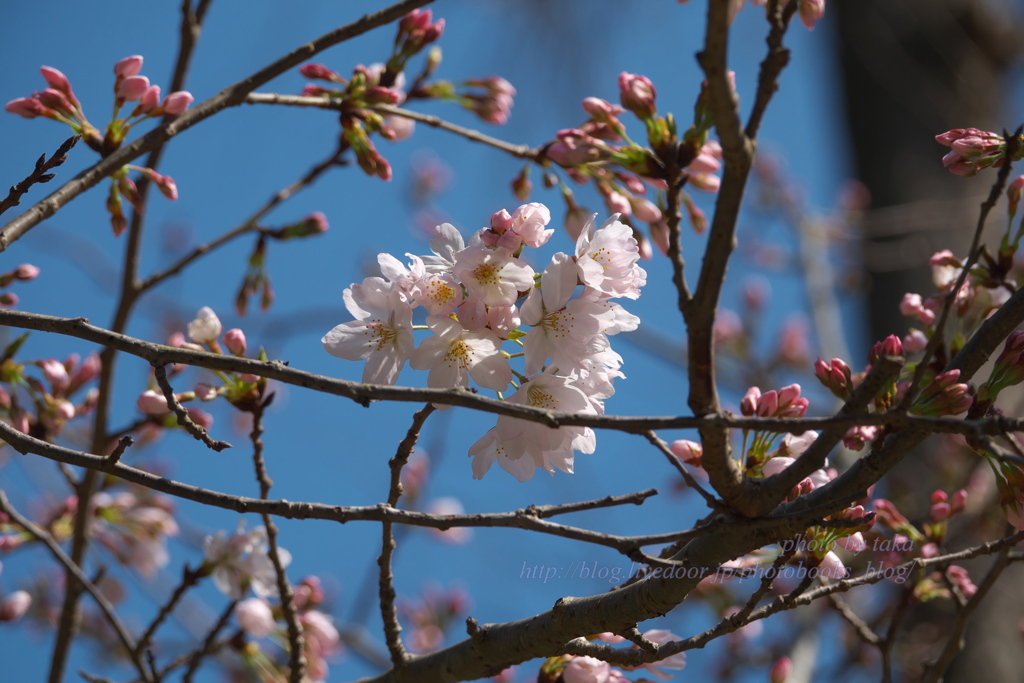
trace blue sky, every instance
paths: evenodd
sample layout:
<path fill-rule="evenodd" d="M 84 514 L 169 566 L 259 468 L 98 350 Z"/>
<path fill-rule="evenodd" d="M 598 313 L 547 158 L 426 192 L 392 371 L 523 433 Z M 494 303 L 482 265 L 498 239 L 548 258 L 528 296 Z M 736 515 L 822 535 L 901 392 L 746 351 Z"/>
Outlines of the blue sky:
<path fill-rule="evenodd" d="M 332 229 L 317 239 L 272 245 L 268 261 L 278 300 L 270 313 L 237 318 L 231 305 L 254 240 L 243 238 L 169 281 L 140 303 L 128 333 L 162 342 L 170 320 L 182 330 L 200 306 L 212 306 L 228 327 L 243 327 L 252 349 L 263 343 L 271 356 L 313 372 L 357 381 L 362 365 L 327 356 L 318 340 L 330 327 L 350 319 L 340 299 L 344 287 L 362 278 L 378 251 L 427 253 L 409 200 L 413 161 L 434 157 L 451 168 L 451 187 L 436 199 L 434 210 L 469 236 L 496 210 L 518 206 L 508 185 L 522 164 L 498 151 L 420 126 L 408 142 L 378 145 L 395 169 L 391 184 L 365 176 L 355 166 L 334 171 L 269 215 L 267 225 L 290 223 L 315 210 L 326 213 Z M 702 77 L 695 63 L 704 11 L 700 3 L 569 2 L 572 24 L 536 29 L 506 3 L 437 2 L 434 15 L 447 19 L 439 77 L 455 80 L 501 74 L 519 89 L 509 125 L 495 129 L 442 102 L 416 107 L 515 143 L 540 144 L 585 119 L 578 102 L 589 94 L 616 101 L 619 72 L 646 73 L 657 85 L 659 110 L 687 120 Z M 170 262 L 176 245 L 207 241 L 239 224 L 260 205 L 331 151 L 338 123 L 331 112 L 243 106 L 215 116 L 172 141 L 160 169 L 179 184 L 178 202 L 152 197 L 141 269 L 145 275 Z M 613 533 L 652 533 L 681 529 L 702 511 L 692 498 L 670 493 L 671 473 L 659 454 L 639 438 L 600 432 L 596 454 L 577 457 L 576 475 L 543 474 L 523 485 L 496 468 L 482 481 L 473 481 L 465 452 L 494 420 L 457 409 L 429 419 L 421 444 L 436 460 L 426 497 L 457 496 L 471 513 L 580 500 L 656 487 L 663 493 L 642 507 L 571 515 L 565 521 Z M 94 123 L 105 124 L 114 62 L 130 54 L 145 55 L 144 74 L 166 89 L 176 49 L 178 2 L 80 4 L 59 0 L 48 3 L 6 3 L 0 7 L 0 99 L 7 101 L 43 88 L 37 67 L 48 64 L 66 73 Z M 388 461 L 417 406 L 376 404 L 368 408 L 282 386 L 265 435 L 274 497 L 348 505 L 375 504 L 387 495 Z M 524 566 L 585 562 L 626 569 L 630 562 L 610 552 L 522 531 L 478 529 L 467 546 L 442 546 L 415 530 L 400 544 L 395 569 L 398 593 L 414 596 L 427 581 L 462 584 L 472 595 L 471 615 L 483 623 L 518 619 L 548 608 L 559 596 L 604 591 L 608 582 L 588 580 L 542 582 L 519 579 Z M 105 185 L 84 194 L 5 253 L 2 270 L 29 261 L 43 268 L 41 278 L 18 289 L 22 310 L 109 322 L 124 239 L 113 239 L 103 208 Z M 830 206 L 846 173 L 837 78 L 828 45 L 833 30 L 828 18 L 811 33 L 796 25 L 787 39 L 794 56 L 761 131 L 762 149 L 784 153 L 789 173 L 802 184 L 811 207 Z M 214 0 L 187 86 L 199 102 L 303 43 L 381 4 Z M 282 544 L 296 556 L 289 576 L 321 575 L 338 621 L 345 620 L 379 551 L 378 525 L 282 522 Z M 245 437 L 231 426 L 231 413 L 215 410 L 214 436 L 234 442 L 237 448 L 216 455 L 175 434 L 151 447 L 144 458 L 162 463 L 176 479 L 237 494 L 257 494 Z M 685 371 L 619 338 L 614 344 L 627 362 L 607 411 L 617 414 L 685 414 Z M 188 531 L 172 545 L 172 564 L 152 583 L 120 573 L 143 620 L 172 586 L 183 561 L 197 563 L 202 552 L 187 541 L 236 524 L 235 514 L 182 502 L 179 509 Z M 5 115 L 0 126 L 0 182 L 12 184 L 27 174 L 38 154 L 52 152 L 69 132 L 56 123 Z M 645 262 L 649 283 L 642 297 L 626 307 L 661 336 L 680 341 L 684 330 L 674 308 L 667 260 Z M 751 103 L 765 27 L 761 12 L 747 7 L 736 20 L 731 59 L 743 104 Z M 51 634 L 1 626 L 0 659 L 13 665 L 16 680 L 40 680 L 48 666 Z M 54 499 L 65 495 L 50 465 L 16 457 L 0 471 L 0 483 L 24 510 L 39 493 Z M 317 59 L 340 72 L 386 58 L 394 33 L 390 27 L 328 50 Z M 116 424 L 135 418 L 134 402 L 149 368 L 123 358 L 114 399 Z M 774 301 L 766 323 L 770 336 L 786 313 L 805 306 L 799 277 L 770 273 Z M 6 591 L 49 564 L 40 553 L 7 557 L 0 585 Z M 73 340 L 33 333 L 26 359 L 94 350 Z M 711 622 L 706 610 L 693 606 L 658 622 L 684 635 Z M 127 670 L 107 667 L 84 648 L 76 649 L 69 671 L 85 668 L 124 679 Z M 223 605 L 217 592 L 203 588 L 192 605 L 198 623 L 206 623 Z M 47 192 L 97 159 L 80 144 Z M 333 681 L 374 672 L 350 653 L 333 666 Z M 298 93 L 306 79 L 291 71 L 260 90 Z M 694 278 L 704 238 L 687 234 L 683 250 Z M 735 302 L 749 264 L 731 270 L 723 301 Z M 536 175 L 534 197 L 562 216 L 557 193 L 543 190 Z M 572 248 L 559 231 L 541 254 Z M 399 383 L 422 386 L 426 377 L 407 368 Z M 695 651 L 690 665 L 697 670 L 713 661 L 711 653 Z M 172 622 L 166 635 L 187 643 L 187 629 Z M 24 199 L 22 209 L 46 195 L 38 186 Z M 185 390 L 205 375 L 195 370 L 176 390 Z M 596 197 L 583 192 L 580 198 L 603 214 Z M 375 636 L 380 629 L 373 611 L 366 624 Z M 710 214 L 712 197 L 696 198 Z"/>

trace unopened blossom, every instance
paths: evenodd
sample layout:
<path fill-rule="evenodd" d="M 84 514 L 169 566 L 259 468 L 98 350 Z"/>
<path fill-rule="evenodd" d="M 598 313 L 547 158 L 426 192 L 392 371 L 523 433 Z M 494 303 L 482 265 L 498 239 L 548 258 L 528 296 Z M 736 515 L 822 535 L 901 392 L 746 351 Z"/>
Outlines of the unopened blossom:
<path fill-rule="evenodd" d="M 501 340 L 490 330 L 467 331 L 459 322 L 448 317 L 432 317 L 427 318 L 427 324 L 434 336 L 424 340 L 411 356 L 410 365 L 416 370 L 429 370 L 428 387 L 435 388 L 466 387 L 470 376 L 480 386 L 498 391 L 504 391 L 512 379 L 512 371 L 507 358 L 500 353 Z"/>
<path fill-rule="evenodd" d="M 879 432 L 879 427 L 875 426 L 855 426 L 848 429 L 846 433 L 842 438 L 843 444 L 848 448 L 855 451 L 861 451 L 865 444 L 874 440 L 877 436 Z"/>
<path fill-rule="evenodd" d="M 115 63 L 114 68 L 114 72 L 118 79 L 123 79 L 140 74 L 144 59 L 141 55 L 133 55 L 122 59 Z"/>
<path fill-rule="evenodd" d="M 920 295 L 915 293 L 906 293 L 901 301 L 899 308 L 902 315 L 907 316 L 916 316 L 921 323 L 926 326 L 932 325 L 936 319 L 936 312 L 925 306 L 925 303 Z"/>
<path fill-rule="evenodd" d="M 702 445 L 696 442 L 684 439 L 675 441 L 670 446 L 670 450 L 685 463 L 695 467 L 700 467 L 703 452 Z"/>
<path fill-rule="evenodd" d="M 406 361 L 413 351 L 412 312 L 410 305 L 403 300 L 400 292 L 395 290 L 381 278 L 366 278 L 362 284 L 354 284 L 343 293 L 346 307 L 357 320 L 336 326 L 321 339 L 327 353 L 348 360 L 367 360 L 363 375 L 363 383 L 394 384 Z"/>
<path fill-rule="evenodd" d="M 819 576 L 835 580 L 840 580 L 848 577 L 848 570 L 838 556 L 834 552 L 830 551 L 825 554 L 818 566 L 819 570 Z"/>
<path fill-rule="evenodd" d="M 199 344 L 209 344 L 216 341 L 223 329 L 219 319 L 213 310 L 209 307 L 202 307 L 197 313 L 196 318 L 187 325 L 188 335 L 192 342 Z"/>
<path fill-rule="evenodd" d="M 532 268 L 503 248 L 491 250 L 481 246 L 470 246 L 455 254 L 455 263 L 452 275 L 467 288 L 470 295 L 479 299 L 489 306 L 508 305 L 513 304 L 521 292 L 529 291 L 533 286 L 534 272 Z"/>
<path fill-rule="evenodd" d="M 1019 175 L 1009 184 L 1006 191 L 1008 202 L 1008 212 L 1011 218 L 1015 215 L 1017 207 L 1024 192 L 1024 175 Z"/>
<path fill-rule="evenodd" d="M 169 94 L 165 99 L 163 103 L 162 108 L 165 114 L 174 116 L 179 115 L 185 111 L 195 99 L 188 91 L 177 91 Z"/>
<path fill-rule="evenodd" d="M 801 21 L 809 30 L 813 30 L 815 23 L 823 18 L 825 11 L 825 0 L 800 0 L 800 4 L 798 10 Z"/>
<path fill-rule="evenodd" d="M 792 662 L 789 657 L 783 656 L 775 662 L 769 673 L 769 683 L 784 683 L 788 680 L 793 668 Z"/>
<path fill-rule="evenodd" d="M 150 86 L 149 79 L 144 76 L 130 76 L 120 81 L 116 91 L 118 103 L 129 102 L 139 100 Z"/>
<path fill-rule="evenodd" d="M 27 591 L 19 590 L 6 595 L 0 603 L 0 622 L 11 622 L 19 620 L 25 615 L 32 603 L 32 597 Z"/>
<path fill-rule="evenodd" d="M 921 331 L 915 329 L 905 336 L 902 341 L 904 350 L 908 353 L 915 353 L 923 350 L 927 347 L 928 340 L 927 336 Z"/>
<path fill-rule="evenodd" d="M 51 358 L 39 361 L 39 366 L 42 371 L 43 375 L 50 384 L 55 394 L 62 393 L 67 389 L 70 383 L 70 378 L 65 365 L 56 359 Z"/>
<path fill-rule="evenodd" d="M 655 98 L 656 92 L 652 82 L 645 76 L 623 72 L 619 75 L 618 82 L 620 93 L 620 100 L 623 107 L 632 112 L 640 119 L 645 120 L 651 118 L 656 112 Z"/>
<path fill-rule="evenodd" d="M 536 202 L 523 205 L 517 208 L 510 219 L 510 229 L 521 237 L 523 242 L 529 247 L 536 248 L 543 246 L 554 233 L 554 229 L 546 229 L 551 217 L 550 212 L 545 205 Z"/>
<path fill-rule="evenodd" d="M 640 288 L 646 284 L 646 272 L 639 265 L 639 247 L 630 227 L 618 221 L 616 216 L 611 216 L 599 229 L 595 230 L 593 217 L 581 233 L 576 244 L 576 252 L 578 271 L 580 281 L 610 297 L 639 298 Z"/>
<path fill-rule="evenodd" d="M 837 397 L 843 400 L 847 399 L 853 387 L 851 368 L 844 362 L 836 357 L 827 363 L 819 357 L 813 366 L 816 378 Z"/>
<path fill-rule="evenodd" d="M 247 349 L 245 336 L 243 331 L 238 328 L 233 328 L 224 333 L 223 340 L 225 347 L 234 355 L 240 357 L 244 357 Z"/>
<path fill-rule="evenodd" d="M 152 390 L 146 390 L 141 394 L 137 400 L 137 406 L 140 411 L 148 415 L 153 415 L 157 416 L 167 414 L 170 410 L 166 398 L 162 393 Z"/>
<path fill-rule="evenodd" d="M 32 280 L 38 276 L 40 272 L 39 267 L 26 263 L 17 267 L 13 272 L 13 278 L 22 281 L 28 281 Z"/>
<path fill-rule="evenodd" d="M 235 616 L 240 628 L 249 635 L 255 638 L 262 638 L 272 633 L 276 627 L 276 621 L 268 603 L 261 598 L 254 597 L 239 602 L 235 608 Z"/>

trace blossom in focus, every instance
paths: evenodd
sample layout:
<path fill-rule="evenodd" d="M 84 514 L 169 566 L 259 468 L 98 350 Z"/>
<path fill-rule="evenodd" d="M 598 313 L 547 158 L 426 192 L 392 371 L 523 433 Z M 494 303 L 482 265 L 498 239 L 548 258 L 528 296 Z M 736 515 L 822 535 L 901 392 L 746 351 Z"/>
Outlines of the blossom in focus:
<path fill-rule="evenodd" d="M 639 298 L 640 288 L 646 284 L 646 272 L 639 265 L 639 247 L 630 227 L 618 221 L 616 216 L 612 216 L 599 229 L 595 230 L 593 217 L 581 232 L 576 244 L 576 255 L 580 281 L 610 297 Z"/>
<path fill-rule="evenodd" d="M 415 370 L 429 370 L 428 385 L 432 388 L 466 387 L 470 376 L 480 386 L 498 391 L 504 391 L 512 379 L 512 371 L 507 359 L 500 352 L 501 340 L 490 330 L 468 331 L 457 321 L 447 317 L 431 317 L 426 321 L 434 336 L 424 340 L 412 354 L 410 364 Z"/>
<path fill-rule="evenodd" d="M 216 341 L 223 329 L 219 319 L 213 310 L 209 307 L 202 307 L 197 313 L 196 319 L 190 322 L 187 327 L 188 335 L 192 342 L 199 344 L 209 344 Z"/>
<path fill-rule="evenodd" d="M 367 360 L 363 375 L 363 382 L 383 384 L 394 384 L 406 361 L 413 351 L 412 312 L 410 305 L 402 300 L 401 292 L 394 289 L 381 278 L 365 278 L 362 284 L 354 284 L 343 292 L 346 308 L 357 320 L 336 326 L 321 339 L 327 353 L 348 360 Z"/>
<path fill-rule="evenodd" d="M 503 248 L 491 250 L 481 246 L 470 246 L 456 254 L 453 270 L 454 277 L 467 287 L 470 295 L 479 299 L 488 306 L 512 305 L 518 297 L 518 293 L 530 290 L 533 286 L 534 272 L 532 268 Z"/>

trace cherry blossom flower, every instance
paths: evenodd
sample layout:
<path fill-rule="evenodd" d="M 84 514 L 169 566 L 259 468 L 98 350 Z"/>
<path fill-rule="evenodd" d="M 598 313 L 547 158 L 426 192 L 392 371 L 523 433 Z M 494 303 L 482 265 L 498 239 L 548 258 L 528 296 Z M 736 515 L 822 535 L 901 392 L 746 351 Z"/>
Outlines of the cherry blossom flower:
<path fill-rule="evenodd" d="M 646 284 L 646 272 L 637 265 L 640 256 L 639 247 L 630 227 L 618 221 L 616 216 L 612 216 L 595 232 L 593 216 L 580 234 L 575 248 L 580 281 L 610 297 L 624 297 L 635 299 L 640 296 L 640 287 Z"/>
<path fill-rule="evenodd" d="M 336 326 L 321 339 L 327 353 L 348 360 L 367 360 L 363 375 L 363 382 L 393 385 L 413 350 L 412 319 L 411 306 L 403 300 L 401 292 L 395 290 L 381 278 L 366 278 L 362 284 L 354 284 L 343 292 L 346 308 L 357 320 Z"/>
<path fill-rule="evenodd" d="M 265 528 L 261 526 L 246 533 L 244 520 L 229 538 L 223 530 L 205 538 L 204 543 L 205 564 L 212 572 L 214 583 L 220 591 L 233 599 L 241 599 L 249 586 L 258 597 L 277 595 L 278 591 L 275 569 L 267 553 L 268 547 Z M 290 565 L 291 554 L 279 546 L 278 555 L 283 566 Z"/>
<path fill-rule="evenodd" d="M 534 286 L 534 272 L 532 268 L 503 248 L 492 250 L 482 246 L 470 246 L 455 254 L 454 277 L 467 287 L 470 295 L 479 299 L 489 306 L 512 305 L 521 293 L 527 291 Z"/>
<path fill-rule="evenodd" d="M 429 241 L 429 246 L 434 255 L 422 256 L 422 260 L 428 273 L 451 273 L 453 269 L 455 260 L 455 254 L 465 249 L 465 243 L 461 234 L 455 227 L 448 223 L 443 223 L 435 227 L 435 237 Z"/>
<path fill-rule="evenodd" d="M 470 376 L 480 386 L 498 391 L 504 391 L 513 377 L 507 358 L 500 353 L 501 340 L 489 330 L 467 331 L 458 321 L 445 317 L 431 317 L 426 320 L 428 326 L 435 336 L 424 340 L 412 354 L 410 364 L 415 370 L 429 370 L 428 385 L 432 388 L 466 387 Z"/>
<path fill-rule="evenodd" d="M 592 453 L 597 445 L 592 429 L 581 427 L 564 427 L 553 429 L 541 424 L 500 415 L 497 425 L 471 447 L 469 453 L 473 458 L 474 478 L 482 478 L 494 462 L 521 481 L 532 479 L 536 467 L 553 473 L 556 468 L 572 474 L 575 449 L 585 453 Z M 546 409 L 577 413 L 594 414 L 594 409 L 584 392 L 572 384 L 572 379 L 549 374 L 539 374 L 526 381 L 515 394 L 508 398 L 509 402 Z"/>

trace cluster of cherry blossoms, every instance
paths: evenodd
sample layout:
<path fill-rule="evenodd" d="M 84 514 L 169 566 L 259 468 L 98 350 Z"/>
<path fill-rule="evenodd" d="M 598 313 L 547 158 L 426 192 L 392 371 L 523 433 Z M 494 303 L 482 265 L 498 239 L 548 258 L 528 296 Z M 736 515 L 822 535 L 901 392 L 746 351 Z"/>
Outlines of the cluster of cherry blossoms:
<path fill-rule="evenodd" d="M 505 209 L 491 216 L 490 227 L 479 230 L 467 243 L 451 224 L 438 225 L 427 256 L 409 255 L 408 266 L 386 253 L 377 257 L 383 277 L 370 277 L 344 291 L 345 305 L 356 320 L 333 327 L 321 340 L 329 354 L 348 360 L 366 360 L 363 382 L 394 385 L 407 360 L 414 369 L 429 371 L 427 382 L 431 388 L 467 387 L 470 380 L 504 398 L 510 384 L 516 390 L 506 399 L 513 403 L 573 413 L 603 414 L 604 400 L 614 393 L 612 381 L 621 376 L 622 357 L 610 348 L 609 336 L 636 328 L 640 321 L 612 299 L 638 297 L 647 275 L 638 264 L 639 249 L 631 229 L 613 216 L 598 229 L 592 220 L 577 238 L 575 254 L 555 253 L 541 274 L 520 258 L 525 247 L 539 248 L 551 238 L 550 213 L 543 204 L 533 203 L 521 206 L 510 216 Z M 572 471 L 575 450 L 590 454 L 596 446 L 594 431 L 583 427 L 552 428 L 501 415 L 496 426 L 471 447 L 474 476 L 480 479 L 495 462 L 522 481 L 532 478 L 535 469 Z M 425 325 L 413 326 L 414 308 L 426 309 Z M 416 347 L 413 335 L 415 328 L 433 333 Z M 523 372 L 514 371 L 509 360 L 523 357 Z M 514 354 L 502 349 L 508 343 L 516 345 Z"/>
<path fill-rule="evenodd" d="M 166 116 L 176 116 L 184 112 L 193 101 L 193 96 L 185 91 L 172 92 L 161 100 L 161 88 L 157 85 L 151 85 L 147 77 L 140 74 L 144 58 L 139 55 L 131 55 L 114 64 L 115 81 L 113 86 L 114 104 L 112 116 L 102 133 L 88 121 L 67 77 L 59 70 L 44 65 L 40 70 L 48 87 L 29 98 L 19 98 L 6 103 L 5 110 L 28 119 L 42 117 L 68 125 L 92 149 L 105 157 L 119 149 L 132 127 L 144 120 Z M 121 235 L 127 224 L 122 209 L 122 199 L 139 211 L 142 207 L 142 198 L 129 174 L 130 169 L 147 176 L 167 199 L 176 200 L 178 195 L 174 180 L 149 168 L 126 165 L 112 174 L 107 206 L 115 236 Z M 138 102 L 125 118 L 120 118 L 122 107 L 129 102 Z"/>
<path fill-rule="evenodd" d="M 337 72 L 320 63 L 305 64 L 299 70 L 303 76 L 330 85 L 308 84 L 303 88 L 302 95 L 327 98 L 341 103 L 342 140 L 355 154 L 358 165 L 367 174 L 388 181 L 393 176 L 390 164 L 378 151 L 370 138 L 374 132 L 389 141 L 405 140 L 414 132 L 414 121 L 400 116 L 382 114 L 372 109 L 376 105 L 394 105 L 417 99 L 438 99 L 453 102 L 474 113 L 488 124 L 503 124 L 507 121 L 516 91 L 506 80 L 495 76 L 468 80 L 458 85 L 445 80 L 429 80 L 441 64 L 442 56 L 441 48 L 435 44 L 429 51 L 422 71 L 407 85 L 406 67 L 409 60 L 437 41 L 443 35 L 445 20 L 433 21 L 431 9 L 415 9 L 400 20 L 391 55 L 386 62 L 355 66 L 351 77 L 347 79 Z"/>

